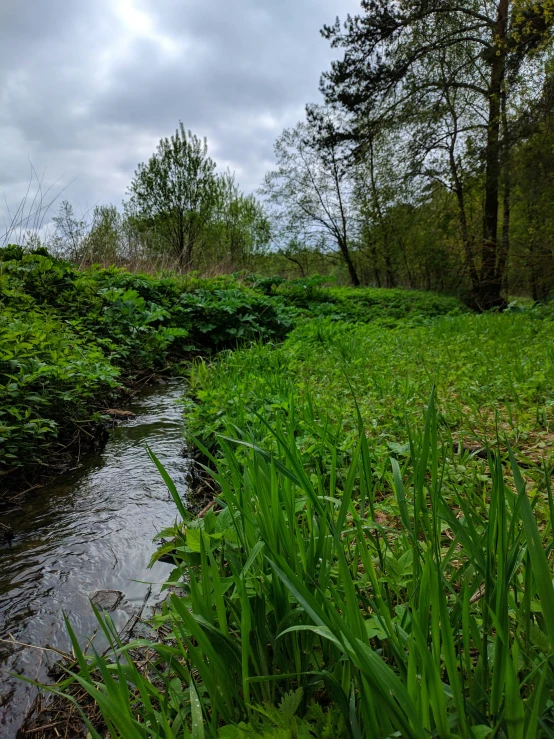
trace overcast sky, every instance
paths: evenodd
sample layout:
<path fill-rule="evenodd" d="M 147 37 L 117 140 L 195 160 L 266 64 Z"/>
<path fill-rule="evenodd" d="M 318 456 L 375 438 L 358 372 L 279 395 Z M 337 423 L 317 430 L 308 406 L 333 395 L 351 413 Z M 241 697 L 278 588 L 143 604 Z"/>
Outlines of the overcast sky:
<path fill-rule="evenodd" d="M 111 202 L 120 205 L 136 165 L 150 156 L 160 138 L 172 134 L 180 120 L 197 135 L 207 136 L 211 154 L 221 169 L 231 168 L 244 190 L 255 191 L 272 162 L 274 140 L 284 128 L 294 124 L 302 117 L 305 103 L 319 101 L 318 80 L 335 54 L 319 33 L 321 26 L 358 9 L 359 0 L 24 0 L 0 0 L 0 188 L 12 209 L 25 193 L 32 164 L 40 176 L 46 169 L 46 185 L 60 177 L 62 186 L 77 178 L 63 195 L 82 213 L 96 204 Z M 0 216 L 5 220 L 7 207 L 0 201 Z"/>

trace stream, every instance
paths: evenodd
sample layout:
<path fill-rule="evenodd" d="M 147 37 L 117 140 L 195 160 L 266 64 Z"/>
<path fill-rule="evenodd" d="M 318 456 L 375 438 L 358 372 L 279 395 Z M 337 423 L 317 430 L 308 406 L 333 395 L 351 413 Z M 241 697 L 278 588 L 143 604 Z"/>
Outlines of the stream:
<path fill-rule="evenodd" d="M 0 738 L 13 739 L 36 695 L 36 688 L 12 676 L 12 672 L 36 680 L 48 682 L 48 669 L 57 657 L 54 653 L 32 647 L 51 647 L 69 651 L 69 640 L 63 620 L 65 611 L 83 645 L 98 627 L 89 600 L 98 590 L 119 590 L 125 594 L 124 600 L 111 615 L 117 627 L 121 629 L 147 595 L 149 584 L 153 583 L 149 606 L 159 600 L 161 585 L 171 570 L 171 565 L 159 563 L 149 570 L 147 566 L 155 546 L 152 541 L 155 534 L 175 521 L 176 509 L 165 486 L 145 449 L 146 441 L 161 460 L 181 492 L 186 491 L 189 461 L 183 457 L 182 409 L 178 402 L 183 393 L 182 385 L 178 382 L 143 389 L 127 407 L 137 416 L 114 428 L 101 452 L 84 457 L 78 468 L 54 480 L 42 489 L 33 491 L 17 510 L 2 517 L 2 522 L 12 527 L 15 536 L 10 546 L 4 542 L 0 546 L 0 640 L 0 691 Z M 13 637 L 18 644 L 5 642 Z"/>

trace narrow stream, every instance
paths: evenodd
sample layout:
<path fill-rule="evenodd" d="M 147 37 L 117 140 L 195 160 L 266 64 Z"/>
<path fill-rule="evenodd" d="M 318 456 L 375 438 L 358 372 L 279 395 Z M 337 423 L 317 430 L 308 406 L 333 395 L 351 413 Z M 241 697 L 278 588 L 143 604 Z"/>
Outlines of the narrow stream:
<path fill-rule="evenodd" d="M 137 414 L 135 418 L 115 428 L 102 452 L 85 458 L 78 469 L 55 480 L 45 488 L 35 491 L 18 510 L 1 520 L 13 528 L 15 537 L 10 546 L 2 543 L 0 551 L 0 640 L 13 639 L 24 644 L 68 650 L 69 643 L 62 615 L 67 613 L 76 632 L 83 642 L 92 634 L 97 624 L 88 599 L 98 590 L 121 590 L 126 597 L 112 616 L 119 629 L 124 625 L 135 607 L 143 601 L 150 582 L 154 584 L 151 599 L 159 598 L 160 586 L 172 567 L 161 563 L 147 569 L 154 546 L 151 540 L 157 532 L 175 521 L 176 511 L 166 488 L 145 450 L 145 441 L 164 463 L 180 491 L 185 491 L 188 462 L 182 455 L 182 415 L 178 401 L 184 391 L 179 383 L 144 389 L 127 408 Z M 1 641 L 0 646 L 0 738 L 13 739 L 36 694 L 33 687 L 11 676 L 13 672 L 34 679 L 48 681 L 48 668 L 56 657 L 50 652 Z"/>

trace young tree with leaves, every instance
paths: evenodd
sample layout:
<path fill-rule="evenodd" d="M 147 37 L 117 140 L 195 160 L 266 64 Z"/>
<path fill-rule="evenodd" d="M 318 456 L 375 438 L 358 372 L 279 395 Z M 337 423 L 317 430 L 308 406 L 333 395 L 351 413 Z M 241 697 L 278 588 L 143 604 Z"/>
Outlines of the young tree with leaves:
<path fill-rule="evenodd" d="M 186 130 L 181 122 L 174 135 L 161 140 L 155 153 L 148 162 L 139 165 L 129 188 L 130 199 L 127 208 L 137 224 L 142 223 L 145 228 L 154 230 L 174 253 L 182 270 L 192 269 L 195 250 L 202 241 L 206 225 L 211 219 L 217 200 L 217 178 L 215 174 L 215 163 L 208 155 L 207 139 L 201 139 Z"/>
<path fill-rule="evenodd" d="M 352 285 L 358 286 L 360 282 L 352 256 L 352 245 L 355 241 L 356 229 L 355 209 L 352 200 L 353 182 L 351 164 L 342 144 L 342 137 L 331 117 L 323 109 L 311 108 L 306 121 L 298 124 L 295 128 L 284 131 L 275 144 L 277 168 L 267 174 L 261 191 L 273 208 L 273 215 L 279 227 L 282 241 L 299 240 L 309 245 L 316 245 L 323 251 L 338 253 L 346 265 Z"/>
<path fill-rule="evenodd" d="M 237 266 L 246 261 L 254 255 L 263 253 L 268 246 L 271 238 L 271 226 L 262 204 L 251 194 L 247 195 L 241 192 L 233 173 L 227 171 L 218 177 L 217 196 L 213 227 L 213 237 L 220 255 L 229 259 L 233 265 Z"/>
<path fill-rule="evenodd" d="M 115 205 L 101 205 L 94 208 L 90 230 L 83 241 L 82 248 L 83 257 L 90 262 L 107 263 L 111 264 L 117 262 L 121 255 L 123 222 L 122 217 Z"/>
<path fill-rule="evenodd" d="M 89 231 L 89 227 L 86 218 L 78 218 L 75 214 L 73 207 L 67 200 L 61 202 L 58 213 L 52 220 L 55 225 L 55 232 L 48 245 L 51 250 L 75 261 L 79 261 L 82 257 L 82 251 L 83 243 Z"/>

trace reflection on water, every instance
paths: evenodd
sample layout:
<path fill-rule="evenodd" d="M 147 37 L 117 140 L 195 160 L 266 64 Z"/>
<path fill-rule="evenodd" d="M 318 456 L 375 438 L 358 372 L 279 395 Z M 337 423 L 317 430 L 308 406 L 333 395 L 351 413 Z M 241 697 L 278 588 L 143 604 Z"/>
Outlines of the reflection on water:
<path fill-rule="evenodd" d="M 126 599 L 112 615 L 118 628 L 124 625 L 133 607 L 142 602 L 148 587 L 145 581 L 161 584 L 172 567 L 159 562 L 149 571 L 147 565 L 153 549 L 152 538 L 160 530 L 174 522 L 176 513 L 168 492 L 145 451 L 145 441 L 163 461 L 181 492 L 186 489 L 187 460 L 182 457 L 182 428 L 181 409 L 177 402 L 183 392 L 177 383 L 165 386 L 145 389 L 130 407 L 137 417 L 114 429 L 103 452 L 86 458 L 80 467 L 33 494 L 15 513 L 2 516 L 2 522 L 12 526 L 15 536 L 9 548 L 6 543 L 0 551 L 0 639 L 12 638 L 22 643 L 68 650 L 68 640 L 62 613 L 67 612 L 78 636 L 85 642 L 97 625 L 88 600 L 96 590 L 112 589 L 124 591 Z M 0 642 L 0 736 L 5 739 L 13 738 L 35 695 L 34 688 L 10 676 L 12 672 L 34 679 L 47 680 L 47 671 L 54 657 L 51 652 Z M 153 587 L 154 598 L 160 589 Z"/>

